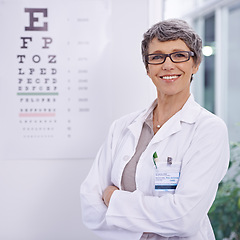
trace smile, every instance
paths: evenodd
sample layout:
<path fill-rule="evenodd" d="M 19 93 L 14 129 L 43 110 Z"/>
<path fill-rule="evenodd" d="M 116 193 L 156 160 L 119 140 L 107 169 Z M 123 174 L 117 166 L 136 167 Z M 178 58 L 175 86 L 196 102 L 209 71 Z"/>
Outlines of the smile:
<path fill-rule="evenodd" d="M 165 76 L 160 76 L 161 79 L 169 81 L 173 81 L 180 77 L 182 75 L 167 75 Z"/>

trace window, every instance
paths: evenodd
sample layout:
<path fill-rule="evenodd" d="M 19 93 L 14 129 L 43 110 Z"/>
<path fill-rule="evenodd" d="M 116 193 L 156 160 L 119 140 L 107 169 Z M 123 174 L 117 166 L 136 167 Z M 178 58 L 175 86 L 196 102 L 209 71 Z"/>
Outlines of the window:
<path fill-rule="evenodd" d="M 228 88 L 228 103 L 227 108 L 228 124 L 230 136 L 230 139 L 234 141 L 239 141 L 240 131 L 240 92 L 240 82 L 239 73 L 240 63 L 239 59 L 240 53 L 240 44 L 239 46 L 240 38 L 240 31 L 239 27 L 240 17 L 240 4 L 229 9 L 228 29 Z"/>
<path fill-rule="evenodd" d="M 215 57 L 214 52 L 208 54 L 206 52 L 204 59 L 204 67 L 205 71 L 204 76 L 204 87 L 205 91 L 204 96 L 204 107 L 210 111 L 214 112 L 215 89 L 215 83 L 214 85 L 215 77 Z M 205 49 L 214 49 L 215 47 L 215 15 L 211 15 L 213 16 L 207 17 L 204 20 L 204 43 Z"/>
<path fill-rule="evenodd" d="M 179 17 L 184 19 L 191 23 L 203 40 L 203 44 L 205 52 L 203 61 L 192 83 L 192 91 L 197 102 L 198 102 L 207 109 L 221 117 L 227 123 L 230 141 L 240 141 L 240 78 L 238 77 L 240 68 L 240 62 L 238 56 L 240 56 L 240 0 L 233 0 L 229 1 L 223 0 L 184 0 L 183 2 L 178 0 L 165 0 L 165 18 L 170 18 Z"/>

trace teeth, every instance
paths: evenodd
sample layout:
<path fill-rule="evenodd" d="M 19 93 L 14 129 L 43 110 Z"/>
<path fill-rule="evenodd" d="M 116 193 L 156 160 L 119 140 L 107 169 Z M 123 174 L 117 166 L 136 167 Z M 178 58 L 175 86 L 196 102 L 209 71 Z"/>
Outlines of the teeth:
<path fill-rule="evenodd" d="M 168 80 L 170 80 L 178 78 L 178 76 L 174 75 L 176 76 L 164 76 L 161 78 Z"/>

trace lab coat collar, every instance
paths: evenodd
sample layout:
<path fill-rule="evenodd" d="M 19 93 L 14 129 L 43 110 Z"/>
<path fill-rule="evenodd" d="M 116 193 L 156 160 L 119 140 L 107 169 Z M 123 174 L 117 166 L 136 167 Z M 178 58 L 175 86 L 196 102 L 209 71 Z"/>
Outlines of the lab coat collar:
<path fill-rule="evenodd" d="M 135 139 L 138 139 L 141 133 L 142 128 L 143 124 L 148 116 L 153 111 L 157 104 L 157 99 L 155 99 L 151 105 L 146 109 L 140 113 L 137 117 L 128 127 L 128 128 L 132 133 L 134 135 Z"/>
<path fill-rule="evenodd" d="M 185 122 L 186 123 L 191 124 L 195 123 L 199 114 L 201 110 L 201 106 L 195 102 L 194 98 L 195 97 L 191 94 L 187 101 L 184 105 L 182 109 L 179 111 L 166 122 L 159 130 L 156 135 L 155 135 L 158 141 L 163 139 L 181 130 L 181 122 Z M 142 126 L 144 122 L 151 112 L 153 111 L 157 104 L 157 99 L 155 99 L 151 105 L 144 111 L 130 124 L 128 128 L 132 133 L 135 137 L 137 139 L 139 139 L 140 133 L 141 135 Z"/>
<path fill-rule="evenodd" d="M 200 114 L 202 107 L 194 100 L 194 96 L 191 94 L 187 101 L 184 105 L 182 109 L 179 111 L 181 116 L 180 119 L 183 122 L 191 124 L 195 123 L 199 114 Z"/>

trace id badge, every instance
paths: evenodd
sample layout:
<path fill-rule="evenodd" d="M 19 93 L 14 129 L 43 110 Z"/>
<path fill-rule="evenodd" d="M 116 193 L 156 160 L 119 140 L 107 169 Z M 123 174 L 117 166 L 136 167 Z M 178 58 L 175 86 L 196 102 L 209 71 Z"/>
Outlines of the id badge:
<path fill-rule="evenodd" d="M 157 168 L 155 170 L 155 191 L 174 192 L 177 186 L 179 180 L 180 174 L 180 170 L 181 162 L 176 162 L 172 164 L 169 164 L 165 162 L 163 162 L 157 164 Z"/>

